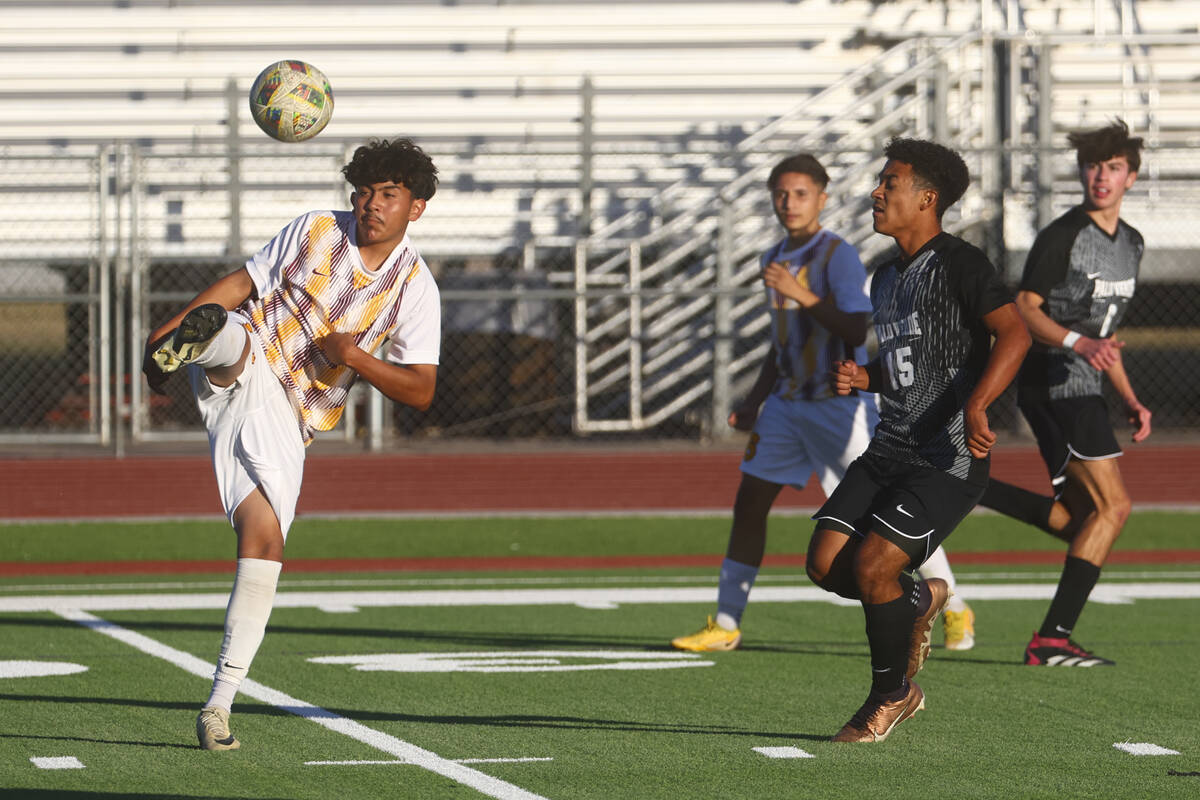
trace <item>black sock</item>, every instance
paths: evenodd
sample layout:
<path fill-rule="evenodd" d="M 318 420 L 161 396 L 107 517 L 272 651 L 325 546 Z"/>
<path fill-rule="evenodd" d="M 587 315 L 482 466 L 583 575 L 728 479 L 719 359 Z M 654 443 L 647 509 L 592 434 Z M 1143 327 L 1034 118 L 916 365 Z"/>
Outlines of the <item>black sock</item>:
<path fill-rule="evenodd" d="M 1008 483 L 991 478 L 979 504 L 1048 532 L 1054 533 L 1049 526 L 1049 517 L 1055 501 L 1053 497 L 1043 496 Z"/>
<path fill-rule="evenodd" d="M 1055 638 L 1069 638 L 1092 590 L 1099 579 L 1101 568 L 1079 558 L 1068 556 L 1055 594 L 1039 632 L 1039 636 Z"/>
<path fill-rule="evenodd" d="M 908 648 L 916 615 L 916 591 L 913 580 L 902 574 L 901 585 L 905 591 L 899 598 L 883 604 L 865 604 L 866 631 L 871 654 L 872 672 L 872 690 L 881 694 L 895 693 L 904 688 L 904 681 L 908 663 Z"/>

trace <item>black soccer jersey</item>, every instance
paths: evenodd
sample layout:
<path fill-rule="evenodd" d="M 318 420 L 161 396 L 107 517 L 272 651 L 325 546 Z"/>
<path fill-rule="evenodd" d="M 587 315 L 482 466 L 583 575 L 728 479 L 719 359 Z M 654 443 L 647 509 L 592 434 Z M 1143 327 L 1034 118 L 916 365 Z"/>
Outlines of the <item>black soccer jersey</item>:
<path fill-rule="evenodd" d="M 1020 288 L 1044 297 L 1043 311 L 1056 322 L 1091 338 L 1105 338 L 1112 335 L 1122 318 L 1133 295 L 1144 246 L 1141 233 L 1120 220 L 1115 235 L 1111 236 L 1097 225 L 1081 206 L 1077 206 L 1039 232 L 1027 258 Z M 1035 341 L 1018 376 L 1020 398 L 1031 400 L 1059 399 L 1101 394 L 1101 373 L 1089 366 L 1084 358 L 1070 349 L 1046 346 Z"/>
<path fill-rule="evenodd" d="M 900 256 L 878 269 L 872 279 L 871 295 L 883 385 L 879 389 L 881 419 L 867 452 L 904 463 L 942 470 L 960 479 L 982 484 L 987 478 L 987 461 L 973 458 L 966 445 L 963 406 L 980 379 L 990 354 L 990 335 L 981 317 L 1013 300 L 992 265 L 980 250 L 951 234 L 941 233 L 921 248 L 910 260 Z"/>

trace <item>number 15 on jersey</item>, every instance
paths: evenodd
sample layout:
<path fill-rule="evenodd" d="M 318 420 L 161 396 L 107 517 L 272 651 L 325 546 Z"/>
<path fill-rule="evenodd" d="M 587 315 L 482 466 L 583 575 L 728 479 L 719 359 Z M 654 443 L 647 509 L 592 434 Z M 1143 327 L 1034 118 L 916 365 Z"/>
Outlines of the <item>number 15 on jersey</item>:
<path fill-rule="evenodd" d="M 906 346 L 883 351 L 884 367 L 892 390 L 898 390 L 912 385 L 914 381 L 914 368 L 911 360 L 912 354 L 912 348 Z"/>

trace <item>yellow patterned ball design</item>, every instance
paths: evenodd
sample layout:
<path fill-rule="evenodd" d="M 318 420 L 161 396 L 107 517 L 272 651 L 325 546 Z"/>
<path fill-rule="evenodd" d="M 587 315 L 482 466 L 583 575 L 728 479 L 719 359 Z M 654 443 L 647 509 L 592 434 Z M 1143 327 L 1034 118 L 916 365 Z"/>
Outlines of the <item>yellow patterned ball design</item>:
<path fill-rule="evenodd" d="M 259 74 L 252 85 L 249 96 L 250 111 L 257 125 L 271 137 L 284 142 L 301 142 L 316 136 L 328 124 L 333 112 L 334 102 L 332 90 L 325 75 L 310 64 L 296 60 L 285 60 L 270 65 Z"/>

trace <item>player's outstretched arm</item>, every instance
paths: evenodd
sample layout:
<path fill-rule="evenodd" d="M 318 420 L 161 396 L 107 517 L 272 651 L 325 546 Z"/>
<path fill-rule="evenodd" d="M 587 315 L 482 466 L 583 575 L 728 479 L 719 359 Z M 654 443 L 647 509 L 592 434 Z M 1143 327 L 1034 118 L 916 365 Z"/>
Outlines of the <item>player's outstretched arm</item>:
<path fill-rule="evenodd" d="M 1131 438 L 1135 443 L 1143 441 L 1151 434 L 1151 422 L 1152 412 L 1139 402 L 1123 365 L 1119 352 L 1115 363 L 1105 371 L 1110 381 L 1124 403 L 1128 421 L 1135 428 Z"/>
<path fill-rule="evenodd" d="M 980 380 L 964 406 L 964 419 L 967 447 L 975 458 L 984 458 L 996 441 L 996 435 L 990 430 L 986 410 L 1013 380 L 1032 342 L 1031 334 L 1015 304 L 1007 303 L 982 316 L 982 320 L 994 338 L 988 361 Z"/>
<path fill-rule="evenodd" d="M 330 333 L 316 342 L 332 363 L 349 366 L 365 380 L 392 400 L 422 411 L 427 410 L 431 405 L 436 387 L 437 366 L 432 364 L 397 365 L 376 357 L 358 347 L 352 335 L 344 333 Z"/>

